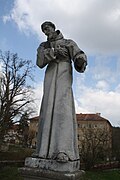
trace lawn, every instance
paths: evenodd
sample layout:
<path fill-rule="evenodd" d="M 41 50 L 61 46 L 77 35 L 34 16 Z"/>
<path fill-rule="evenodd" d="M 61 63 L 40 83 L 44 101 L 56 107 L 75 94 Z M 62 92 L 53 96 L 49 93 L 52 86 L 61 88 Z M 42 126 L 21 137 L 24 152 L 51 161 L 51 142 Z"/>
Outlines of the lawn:
<path fill-rule="evenodd" d="M 23 180 L 23 177 L 22 179 L 18 173 L 18 167 L 13 167 L 7 166 L 1 169 L 0 170 L 0 180 Z"/>
<path fill-rule="evenodd" d="M 98 170 L 100 171 L 90 171 L 86 172 L 84 180 L 120 180 L 120 170 L 106 170 L 102 171 Z"/>
<path fill-rule="evenodd" d="M 87 171 L 85 175 L 84 180 L 120 180 L 120 170 L 111 170 L 107 171 L 107 170 L 105 171 L 97 171 L 95 172 L 91 171 Z M 0 180 L 23 180 L 22 176 L 21 178 L 20 175 L 18 173 L 18 167 L 11 167 L 7 166 L 9 167 L 5 167 L 1 169 L 0 170 Z"/>

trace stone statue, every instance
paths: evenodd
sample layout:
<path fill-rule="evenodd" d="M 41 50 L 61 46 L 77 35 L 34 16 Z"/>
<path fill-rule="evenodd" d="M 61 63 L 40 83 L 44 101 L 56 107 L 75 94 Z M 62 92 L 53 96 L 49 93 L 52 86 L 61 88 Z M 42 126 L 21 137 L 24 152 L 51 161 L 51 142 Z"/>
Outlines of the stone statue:
<path fill-rule="evenodd" d="M 18 170 L 24 178 L 24 180 L 32 180 L 39 179 L 41 180 L 46 179 L 51 180 L 55 179 L 62 180 L 76 180 L 81 178 L 84 173 L 80 168 L 80 164 L 78 148 L 77 137 L 77 126 L 73 95 L 72 90 L 72 60 L 76 70 L 81 73 L 85 70 L 87 63 L 87 58 L 83 51 L 80 49 L 74 41 L 69 39 L 65 39 L 60 31 L 56 29 L 55 25 L 51 22 L 44 22 L 41 26 L 42 31 L 47 37 L 47 41 L 40 44 L 37 50 L 37 64 L 41 69 L 47 65 L 45 74 L 44 83 L 44 92 L 41 106 L 39 123 L 37 141 L 37 145 L 36 152 L 32 156 L 25 159 L 25 167 Z"/>
<path fill-rule="evenodd" d="M 40 118 L 38 130 L 37 145 L 36 151 L 33 157 L 38 157 L 42 159 L 51 159 L 56 161 L 60 163 L 66 163 L 70 161 L 78 161 L 79 157 L 77 139 L 77 129 L 76 116 L 75 112 L 73 95 L 72 90 L 72 61 L 73 59 L 74 66 L 77 71 L 82 73 L 85 69 L 87 64 L 87 59 L 84 53 L 77 45 L 73 40 L 68 39 L 64 39 L 63 34 L 58 30 L 54 30 L 56 29 L 55 25 L 51 22 L 44 22 L 41 26 L 42 31 L 47 37 L 47 41 L 40 44 L 37 50 L 37 64 L 41 69 L 47 65 L 44 81 L 44 91 L 43 96 L 40 113 Z"/>

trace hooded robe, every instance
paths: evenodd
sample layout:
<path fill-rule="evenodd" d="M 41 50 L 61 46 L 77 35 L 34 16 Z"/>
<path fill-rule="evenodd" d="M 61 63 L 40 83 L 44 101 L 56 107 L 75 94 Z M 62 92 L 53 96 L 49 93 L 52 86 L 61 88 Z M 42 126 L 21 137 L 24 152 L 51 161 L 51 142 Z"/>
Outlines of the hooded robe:
<path fill-rule="evenodd" d="M 73 60 L 75 69 L 80 72 L 84 72 L 85 68 L 86 68 L 87 62 L 86 56 L 83 51 L 80 50 L 75 42 L 69 39 L 65 39 L 58 29 L 55 36 L 51 39 L 49 39 L 45 42 L 41 43 L 37 51 L 37 65 L 41 68 L 47 66 L 45 73 L 44 83 L 43 96 L 40 113 L 39 125 L 38 127 L 37 144 L 36 153 L 40 158 L 49 159 L 56 159 L 59 153 L 63 153 L 67 155 L 69 159 L 73 161 L 79 159 L 78 145 L 77 140 L 77 126 L 72 88 L 72 64 L 71 60 Z M 64 49 L 62 50 L 68 53 L 62 55 L 58 53 L 55 53 L 55 50 L 60 48 Z"/>

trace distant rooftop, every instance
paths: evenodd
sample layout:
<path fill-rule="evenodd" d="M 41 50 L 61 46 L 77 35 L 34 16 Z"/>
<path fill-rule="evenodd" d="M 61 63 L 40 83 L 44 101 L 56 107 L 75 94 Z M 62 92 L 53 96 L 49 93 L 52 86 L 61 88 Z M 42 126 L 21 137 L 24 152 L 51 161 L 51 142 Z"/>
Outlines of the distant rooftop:
<path fill-rule="evenodd" d="M 93 113 L 94 114 L 90 113 L 92 114 L 88 113 L 84 113 L 86 114 L 81 113 L 80 114 L 76 114 L 76 117 L 78 122 L 81 121 L 107 121 L 111 126 L 111 124 L 108 119 L 102 117 L 101 114 L 102 113 L 95 113 L 97 114 Z M 31 121 L 38 121 L 39 120 L 39 116 L 36 116 L 29 119 Z"/>
<path fill-rule="evenodd" d="M 85 113 L 87 114 L 79 113 L 81 114 L 76 114 L 77 120 L 78 121 L 107 121 L 111 126 L 111 124 L 108 119 L 102 117 L 100 113 L 92 114 Z"/>

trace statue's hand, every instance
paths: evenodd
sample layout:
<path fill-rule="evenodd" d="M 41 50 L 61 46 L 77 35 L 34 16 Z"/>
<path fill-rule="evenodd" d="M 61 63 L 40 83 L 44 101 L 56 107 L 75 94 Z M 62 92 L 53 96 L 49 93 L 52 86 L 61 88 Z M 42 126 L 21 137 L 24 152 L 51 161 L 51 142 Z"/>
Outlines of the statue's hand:
<path fill-rule="evenodd" d="M 55 49 L 55 55 L 58 56 L 59 56 L 59 55 L 64 57 L 68 56 L 68 51 L 65 47 L 57 46 Z"/>
<path fill-rule="evenodd" d="M 75 68 L 78 72 L 82 72 L 81 73 L 85 71 L 87 64 L 87 58 L 85 54 L 83 53 L 81 54 L 79 54 L 74 60 L 74 64 Z"/>

